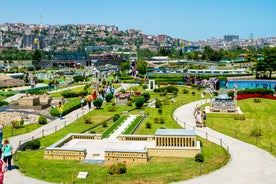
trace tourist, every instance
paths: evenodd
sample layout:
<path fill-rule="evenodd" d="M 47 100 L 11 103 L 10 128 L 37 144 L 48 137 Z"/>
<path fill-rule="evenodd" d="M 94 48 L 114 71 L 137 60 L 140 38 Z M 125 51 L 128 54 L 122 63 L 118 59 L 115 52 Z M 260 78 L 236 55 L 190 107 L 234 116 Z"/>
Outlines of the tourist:
<path fill-rule="evenodd" d="M 206 127 L 206 118 L 207 120 L 206 112 L 204 111 L 202 111 L 202 116 L 203 122 L 203 126 Z"/>
<path fill-rule="evenodd" d="M 81 98 L 81 109 L 83 109 L 84 105 L 84 95 L 82 95 Z"/>
<path fill-rule="evenodd" d="M 57 109 L 59 114 L 59 118 L 62 119 L 63 108 L 64 108 L 62 103 L 63 102 L 59 101 L 58 109 Z"/>
<path fill-rule="evenodd" d="M 195 114 L 196 127 L 202 127 L 202 115 L 199 107 L 198 107 Z"/>
<path fill-rule="evenodd" d="M 6 139 L 8 138 L 4 139 L 2 150 L 4 156 L 3 158 L 4 162 L 8 164 L 8 170 L 11 170 L 11 163 L 13 151 L 13 148 L 8 139 Z"/>
<path fill-rule="evenodd" d="M 93 100 L 96 100 L 97 98 L 97 94 L 95 90 L 94 91 L 92 95 Z"/>
<path fill-rule="evenodd" d="M 91 105 L 92 99 L 93 98 L 92 95 L 89 94 L 87 97 L 87 101 L 89 110 L 91 109 Z"/>

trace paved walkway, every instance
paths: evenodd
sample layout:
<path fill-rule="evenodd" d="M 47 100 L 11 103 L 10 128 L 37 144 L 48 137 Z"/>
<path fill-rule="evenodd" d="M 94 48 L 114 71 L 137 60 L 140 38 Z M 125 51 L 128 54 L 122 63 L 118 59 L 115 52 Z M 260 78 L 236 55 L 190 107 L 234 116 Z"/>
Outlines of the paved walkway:
<path fill-rule="evenodd" d="M 276 184 L 276 158 L 267 152 L 257 147 L 230 137 L 215 131 L 209 128 L 195 128 L 198 135 L 202 137 L 206 138 L 206 132 L 208 136 L 208 140 L 220 145 L 220 139 L 222 139 L 224 147 L 228 147 L 230 152 L 231 158 L 228 164 L 222 168 L 218 170 L 208 174 L 185 181 L 178 183 L 185 184 L 212 184 L 216 183 L 223 184 Z M 173 114 L 175 119 L 182 126 L 184 126 L 184 121 L 187 128 L 195 127 L 194 116 L 193 117 L 195 106 L 205 102 L 205 100 L 190 103 L 182 106 L 177 109 Z"/>

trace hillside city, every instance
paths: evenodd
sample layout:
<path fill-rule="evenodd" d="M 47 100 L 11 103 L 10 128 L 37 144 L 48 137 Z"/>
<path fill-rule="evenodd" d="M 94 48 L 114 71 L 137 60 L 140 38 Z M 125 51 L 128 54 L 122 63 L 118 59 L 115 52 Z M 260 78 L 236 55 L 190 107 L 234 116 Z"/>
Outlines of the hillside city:
<path fill-rule="evenodd" d="M 171 36 L 163 34 L 161 35 L 150 35 L 144 34 L 141 30 L 129 29 L 124 31 L 113 25 L 78 24 L 56 25 L 28 24 L 20 23 L 4 23 L 0 25 L 0 49 L 9 48 L 17 48 L 21 50 L 31 50 L 40 49 L 46 51 L 53 51 L 57 52 L 62 51 L 83 51 L 112 50 L 114 51 L 127 50 L 148 49 L 152 52 L 156 52 L 161 48 L 173 49 L 178 50 L 182 48 L 186 52 L 198 51 L 208 45 L 215 50 L 223 49 L 228 50 L 233 50 L 239 46 L 243 48 L 251 47 L 258 48 L 262 48 L 266 46 L 272 47 L 276 46 L 276 37 L 260 38 L 254 38 L 253 33 L 249 33 L 249 38 L 244 38 L 240 39 L 238 35 L 225 35 L 224 38 L 218 38 L 214 37 L 209 39 L 196 41 L 195 42 L 177 38 L 172 38 Z"/>

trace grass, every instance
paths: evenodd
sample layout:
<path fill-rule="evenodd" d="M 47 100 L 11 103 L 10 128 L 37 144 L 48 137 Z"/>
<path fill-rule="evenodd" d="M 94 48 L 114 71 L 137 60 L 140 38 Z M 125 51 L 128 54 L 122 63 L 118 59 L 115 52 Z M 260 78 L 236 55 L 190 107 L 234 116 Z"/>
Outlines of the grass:
<path fill-rule="evenodd" d="M 3 134 L 3 138 L 8 138 L 10 137 L 19 135 L 31 132 L 36 129 L 40 127 L 41 126 L 43 126 L 36 123 L 31 123 L 29 124 L 23 125 L 22 127 L 15 129 L 10 125 L 4 127 L 3 132 L 4 132 Z"/>
<path fill-rule="evenodd" d="M 200 175 L 199 164 L 194 161 L 194 158 L 169 158 L 153 157 L 148 164 L 133 164 L 127 163 L 127 173 L 123 175 L 108 175 L 107 172 L 109 165 L 103 164 L 85 164 L 78 161 L 62 160 L 43 160 L 43 150 L 39 150 L 37 151 L 32 151 L 18 152 L 14 157 L 14 162 L 21 172 L 28 176 L 52 182 L 57 182 L 72 183 L 74 179 L 76 183 L 104 183 L 108 180 L 108 183 L 166 183 L 183 180 Z M 133 109 L 133 107 L 125 106 L 116 106 L 116 112 L 109 112 L 108 110 L 112 103 L 104 103 L 101 109 L 91 111 L 86 115 L 73 122 L 55 133 L 40 139 L 42 147 L 49 146 L 69 133 L 79 133 L 89 129 L 94 126 L 112 118 L 115 113 L 120 114 L 121 112 Z M 136 134 L 148 134 L 152 135 L 156 130 L 162 126 L 169 128 L 181 128 L 178 124 L 174 122 L 171 116 L 173 110 L 184 104 L 200 98 L 199 93 L 194 89 L 190 89 L 190 91 L 196 91 L 196 95 L 192 97 L 191 93 L 187 94 L 182 94 L 181 92 L 182 86 L 177 97 L 175 97 L 175 104 L 170 100 L 171 96 L 169 95 L 162 97 L 155 93 L 151 92 L 151 97 L 153 98 L 157 97 L 163 100 L 168 100 L 167 105 L 162 106 L 163 112 L 162 116 L 165 120 L 165 124 L 154 124 L 151 129 L 146 129 L 144 125 L 147 121 L 151 122 L 156 117 L 160 117 L 158 109 L 145 107 L 131 111 L 131 114 L 138 114 L 143 111 L 150 115 L 145 121 L 143 121 Z M 202 140 L 204 146 L 203 148 L 203 152 L 205 156 L 205 161 L 202 166 L 203 166 L 202 174 L 207 173 L 219 168 L 227 163 L 229 157 L 224 149 L 214 144 L 204 140 Z M 89 176 L 85 181 L 82 179 L 76 179 L 76 176 L 79 171 L 85 171 L 89 172 Z M 94 130 L 95 132 L 100 133 L 104 132 L 107 128 L 98 125 Z M 93 124 L 85 124 L 84 117 L 89 116 L 93 119 Z M 111 121 L 109 121 L 107 126 L 112 126 Z"/>
<path fill-rule="evenodd" d="M 246 120 L 234 120 L 235 115 L 227 114 L 229 115 L 221 114 L 207 114 L 207 126 L 213 129 L 228 135 L 257 146 L 269 152 L 276 157 L 276 116 L 274 115 L 276 111 L 276 101 L 267 99 L 261 99 L 261 103 L 255 103 L 253 98 L 249 99 L 246 99 L 238 101 L 238 104 L 243 112 Z M 263 134 L 263 135 L 257 138 L 253 136 L 250 136 L 250 132 L 256 128 L 261 129 Z"/>
<path fill-rule="evenodd" d="M 136 128 L 143 118 L 143 116 L 137 116 L 136 118 L 131 124 L 125 131 L 123 134 L 131 134 L 135 129 Z"/>
<path fill-rule="evenodd" d="M 102 135 L 103 138 L 105 138 L 109 137 L 112 132 L 119 126 L 127 119 L 127 116 L 123 116 L 121 117 L 107 129 L 106 130 Z"/>

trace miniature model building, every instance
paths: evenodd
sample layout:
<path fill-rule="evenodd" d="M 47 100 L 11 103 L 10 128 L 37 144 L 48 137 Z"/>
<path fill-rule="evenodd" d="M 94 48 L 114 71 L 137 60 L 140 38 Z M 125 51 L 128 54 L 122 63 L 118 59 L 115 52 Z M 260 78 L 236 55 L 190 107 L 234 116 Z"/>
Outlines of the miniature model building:
<path fill-rule="evenodd" d="M 83 135 L 79 134 L 70 134 L 61 140 L 51 146 L 46 148 L 44 152 L 44 159 L 70 159 L 81 160 L 90 159 L 88 155 L 103 155 L 102 160 L 106 162 L 142 162 L 146 163 L 152 156 L 163 157 L 193 157 L 201 151 L 200 144 L 196 139 L 196 134 L 195 130 L 177 129 L 158 129 L 154 135 L 121 135 L 115 140 L 101 139 L 99 135 L 87 134 Z M 89 150 L 98 148 L 103 147 L 100 149 L 89 153 Z M 74 146 L 69 145 L 78 145 L 78 147 Z M 82 141 L 86 141 L 86 143 L 80 142 Z M 100 160 L 99 156 L 97 159 Z"/>
<path fill-rule="evenodd" d="M 230 97 L 226 94 L 221 94 L 213 100 L 211 101 L 210 112 L 221 112 L 225 113 L 232 112 L 237 112 L 237 108 L 234 101 L 233 101 L 231 97 Z"/>

